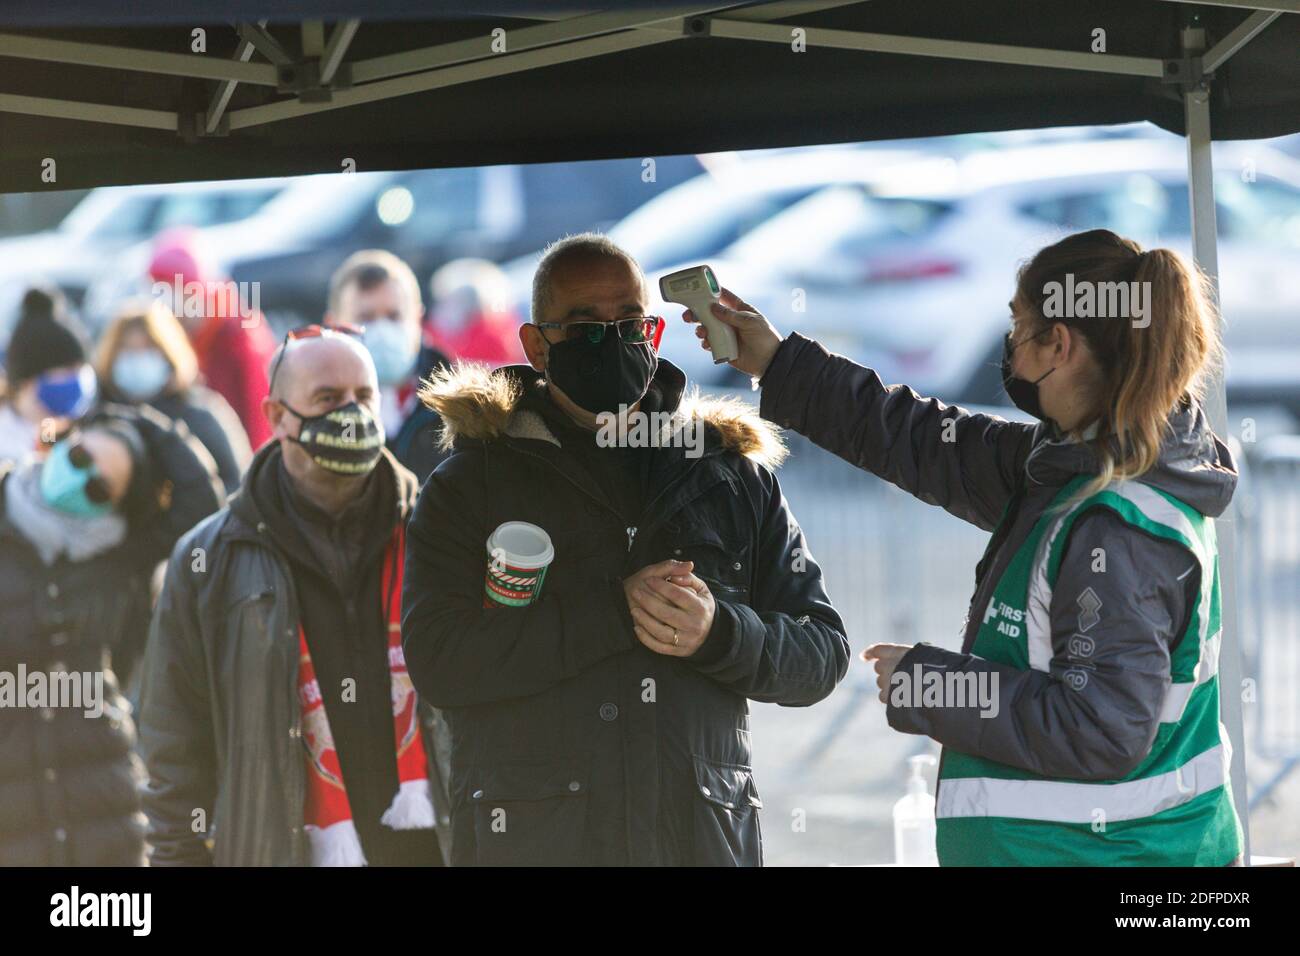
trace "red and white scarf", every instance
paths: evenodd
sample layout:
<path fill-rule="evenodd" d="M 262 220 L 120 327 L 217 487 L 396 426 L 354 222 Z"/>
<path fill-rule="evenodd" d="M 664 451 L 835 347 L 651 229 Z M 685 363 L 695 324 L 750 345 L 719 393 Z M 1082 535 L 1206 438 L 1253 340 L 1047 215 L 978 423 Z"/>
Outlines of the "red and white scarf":
<path fill-rule="evenodd" d="M 303 628 L 300 623 L 298 687 L 306 758 L 306 791 L 303 824 L 310 840 L 312 866 L 363 866 L 367 863 L 357 834 L 338 759 Z M 381 584 L 387 624 L 388 651 L 399 787 L 389 808 L 381 815 L 381 823 L 395 830 L 433 828 L 434 816 L 426 757 L 417 709 L 417 697 L 407 671 L 401 644 L 400 619 L 401 587 L 405 530 L 399 523 L 385 557 Z"/>

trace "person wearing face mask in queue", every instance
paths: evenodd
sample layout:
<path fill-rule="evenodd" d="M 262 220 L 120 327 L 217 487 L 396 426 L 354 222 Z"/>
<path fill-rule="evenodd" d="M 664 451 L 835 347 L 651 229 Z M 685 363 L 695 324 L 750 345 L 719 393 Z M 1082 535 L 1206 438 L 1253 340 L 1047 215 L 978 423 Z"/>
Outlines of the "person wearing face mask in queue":
<path fill-rule="evenodd" d="M 499 266 L 489 260 L 466 258 L 448 262 L 435 271 L 429 282 L 431 305 L 425 338 L 447 355 L 466 361 L 482 362 L 492 367 L 516 363 L 522 358 L 517 330 L 521 320 L 512 304 L 513 292 L 509 278 Z"/>
<path fill-rule="evenodd" d="M 1167 249 L 1147 250 L 1104 229 L 1072 235 L 1038 252 L 1019 272 L 1004 349 L 1003 378 L 1010 399 L 1039 423 L 1017 424 L 924 398 L 794 333 L 783 339 L 759 313 L 728 291 L 713 313 L 736 329 L 741 347 L 733 366 L 761 381 L 763 416 L 992 534 L 977 574 L 960 654 L 930 645 L 875 644 L 862 654 L 874 663 L 891 727 L 929 736 L 943 744 L 936 808 L 940 865 L 1235 865 L 1242 851 L 1242 833 L 1231 797 L 1229 741 L 1218 717 L 1219 578 L 1214 521 L 1229 505 L 1238 477 L 1228 449 L 1212 432 L 1198 400 L 1205 376 L 1220 356 L 1217 322 L 1202 277 Z M 930 701 L 913 688 L 982 680 L 997 693 L 998 708 L 944 694 Z"/>
<path fill-rule="evenodd" d="M 125 695 L 148 632 L 151 574 L 183 531 L 221 505 L 221 495 L 210 459 L 196 442 L 159 414 L 106 404 L 52 445 L 46 458 L 0 468 L 0 671 L 10 676 L 22 700 L 3 699 L 4 729 L 0 734 L 0 866 L 127 866 L 145 863 L 144 824 L 140 799 L 144 771 L 135 752 L 135 728 Z M 36 675 L 44 675 L 45 697 L 33 697 Z"/>
<path fill-rule="evenodd" d="M 407 661 L 417 690 L 446 714 L 451 729 L 452 858 L 456 865 L 761 865 L 760 793 L 753 780 L 747 700 L 809 706 L 830 694 L 847 669 L 848 640 L 772 470 L 785 452 L 776 431 L 739 403 L 687 396 L 685 375 L 655 353 L 660 320 L 648 316 L 645 278 L 635 261 L 605 236 L 585 233 L 556 242 L 543 256 L 534 279 L 532 318 L 518 333 L 529 364 L 495 369 L 472 365 L 434 373 L 421 394 L 443 417 L 452 454 L 425 483 L 409 527 L 402 624 Z M 525 606 L 484 608 L 489 535 L 511 520 L 543 528 L 555 551 L 537 600 Z"/>
<path fill-rule="evenodd" d="M 42 457 L 48 448 L 94 406 L 98 393 L 97 379 L 88 361 L 88 338 L 79 321 L 69 313 L 64 295 L 55 288 L 31 288 L 25 295 L 5 355 L 5 385 L 0 408 L 0 460 L 21 463 L 33 457 Z"/>
<path fill-rule="evenodd" d="M 442 791 L 429 753 L 427 714 L 414 693 L 403 661 L 398 620 L 405 525 L 417 492 L 415 479 L 385 448 L 375 367 L 356 330 L 311 326 L 289 332 L 273 359 L 264 411 L 274 436 L 255 456 L 231 504 L 187 534 L 173 552 L 154 617 L 141 689 L 141 742 L 150 780 L 145 799 L 152 865 L 442 865 L 434 802 Z M 203 808 L 209 832 L 194 832 L 194 809 Z"/>
<path fill-rule="evenodd" d="M 96 369 L 105 399 L 122 404 L 146 404 L 173 419 L 183 422 L 213 457 L 227 494 L 234 492 L 251 455 L 246 434 L 233 410 L 220 394 L 199 384 L 197 359 L 184 330 L 167 305 L 160 301 L 142 301 L 125 305 L 104 332 L 96 358 Z"/>
<path fill-rule="evenodd" d="M 164 299 L 186 331 L 198 362 L 198 370 L 204 384 L 226 400 L 244 427 L 249 446 L 256 451 L 270 438 L 270 432 L 259 405 L 267 392 L 267 367 L 275 342 L 266 317 L 249 301 L 244 301 L 244 288 L 215 266 L 199 230 L 192 227 L 175 227 L 158 234 L 153 243 L 153 252 L 146 272 L 156 296 Z M 249 286 L 249 299 L 258 285 Z"/>
<path fill-rule="evenodd" d="M 382 250 L 362 250 L 349 257 L 336 271 L 330 282 L 329 307 L 323 322 L 328 326 L 341 324 L 364 328 L 363 340 L 375 364 L 380 390 L 380 410 L 390 449 L 399 462 L 412 471 L 421 485 L 444 457 L 437 442 L 442 422 L 436 412 L 419 402 L 416 392 L 421 378 L 437 368 L 449 365 L 448 356 L 422 340 L 421 326 L 423 311 L 418 280 L 408 265 L 392 253 Z"/>

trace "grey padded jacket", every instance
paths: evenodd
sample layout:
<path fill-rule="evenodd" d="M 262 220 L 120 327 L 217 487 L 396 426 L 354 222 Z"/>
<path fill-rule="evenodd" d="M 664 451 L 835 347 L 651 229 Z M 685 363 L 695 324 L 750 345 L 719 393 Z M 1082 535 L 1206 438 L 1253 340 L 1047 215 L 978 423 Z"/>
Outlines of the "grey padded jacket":
<path fill-rule="evenodd" d="M 887 707 L 888 722 L 897 730 L 930 736 L 946 746 L 1043 775 L 1081 780 L 1110 780 L 1123 777 L 1143 761 L 1155 739 L 1162 702 L 1171 683 L 1170 651 L 1185 629 L 1200 584 L 1197 562 L 1181 545 L 1147 535 L 1105 509 L 1089 510 L 1076 521 L 1065 550 L 1051 608 L 1053 656 L 1049 671 L 1017 670 L 972 656 L 969 651 L 997 581 L 1047 505 L 1070 479 L 1099 470 L 1094 450 L 1061 435 L 1052 425 L 1011 422 L 922 397 L 904 386 L 885 386 L 877 374 L 795 333 L 783 342 L 762 380 L 761 415 L 920 498 L 993 533 L 977 570 L 960 653 L 920 642 L 899 661 L 897 669 L 909 673 L 915 664 L 965 672 L 998 671 L 999 705 L 996 717 L 976 719 L 971 707 Z M 1215 437 L 1199 405 L 1185 404 L 1173 413 L 1157 466 L 1138 480 L 1173 495 L 1210 518 L 1226 511 L 1238 479 L 1228 448 Z M 1094 671 L 1083 690 L 1072 689 L 1064 680 L 1068 643 L 1080 611 L 1076 598 L 1090 587 L 1101 601 Z M 1104 548 L 1106 573 L 1093 572 L 1094 549 Z"/>

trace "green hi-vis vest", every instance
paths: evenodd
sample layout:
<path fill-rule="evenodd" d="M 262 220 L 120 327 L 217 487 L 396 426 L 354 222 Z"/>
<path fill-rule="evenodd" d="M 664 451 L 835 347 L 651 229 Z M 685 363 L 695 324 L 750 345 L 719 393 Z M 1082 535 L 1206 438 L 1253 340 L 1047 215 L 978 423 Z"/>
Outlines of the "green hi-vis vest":
<path fill-rule="evenodd" d="M 1015 668 L 1048 672 L 1052 654 L 1049 606 L 1071 524 L 1089 507 L 1108 507 L 1128 524 L 1184 546 L 1200 563 L 1200 593 L 1187 630 L 1171 655 L 1172 684 L 1163 705 L 1157 734 L 1148 757 L 1125 778 L 1101 782 L 1051 778 L 946 748 L 941 765 L 936 805 L 938 857 L 941 865 L 1091 866 L 1100 865 L 1225 866 L 1242 852 L 1243 839 L 1229 784 L 1230 744 L 1220 719 L 1217 671 L 1220 641 L 1220 590 L 1214 522 L 1173 497 L 1136 481 L 1120 481 L 1078 502 L 1064 505 L 1088 479 L 1081 476 L 1065 486 L 1043 513 L 997 583 L 971 651 L 974 655 Z M 1070 639 L 1065 681 L 1079 689 L 1087 683 L 1095 642 L 1087 634 L 1106 612 L 1084 590 L 1076 633 Z"/>

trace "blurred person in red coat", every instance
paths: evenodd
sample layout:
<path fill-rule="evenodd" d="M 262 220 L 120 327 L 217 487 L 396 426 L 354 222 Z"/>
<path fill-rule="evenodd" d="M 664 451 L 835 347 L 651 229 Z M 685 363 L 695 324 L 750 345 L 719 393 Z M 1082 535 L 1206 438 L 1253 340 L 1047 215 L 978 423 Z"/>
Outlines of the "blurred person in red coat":
<path fill-rule="evenodd" d="M 148 270 L 155 294 L 170 298 L 169 305 L 186 330 L 198 358 L 199 369 L 206 385 L 224 397 L 241 421 L 251 448 L 257 450 L 271 435 L 270 427 L 261 411 L 261 403 L 268 393 L 268 366 L 277 344 L 257 303 L 260 298 L 255 283 L 248 293 L 212 266 L 203 253 L 196 229 L 183 228 L 165 231 L 155 241 L 154 253 Z"/>
<path fill-rule="evenodd" d="M 457 360 L 483 362 L 495 367 L 523 361 L 517 331 L 522 319 L 514 307 L 509 278 L 498 266 L 486 260 L 467 258 L 449 262 L 434 273 L 430 281 L 431 307 L 425 330 L 425 342 Z"/>

